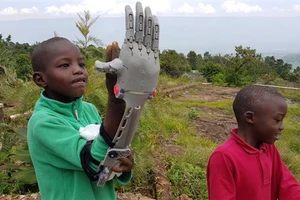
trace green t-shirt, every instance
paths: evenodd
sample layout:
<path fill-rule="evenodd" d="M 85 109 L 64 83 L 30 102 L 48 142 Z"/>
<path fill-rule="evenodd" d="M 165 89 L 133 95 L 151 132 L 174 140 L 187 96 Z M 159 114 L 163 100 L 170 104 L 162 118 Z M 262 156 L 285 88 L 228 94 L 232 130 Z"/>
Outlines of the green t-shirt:
<path fill-rule="evenodd" d="M 81 166 L 80 153 L 86 142 L 85 138 L 80 137 L 79 129 L 90 124 L 101 124 L 101 119 L 94 105 L 85 102 L 80 98 L 73 102 L 69 103 L 64 103 L 47 98 L 42 93 L 40 98 L 36 103 L 34 111 L 28 123 L 28 146 L 35 170 L 42 200 L 115 200 L 116 196 L 113 184 L 113 180 L 109 181 L 102 187 L 97 187 L 95 182 L 90 181 Z M 94 158 L 99 161 L 103 160 L 106 154 L 108 147 L 101 136 L 100 135 L 92 142 L 91 153 Z M 124 173 L 117 179 L 120 184 L 126 185 L 131 179 L 131 173 Z"/>

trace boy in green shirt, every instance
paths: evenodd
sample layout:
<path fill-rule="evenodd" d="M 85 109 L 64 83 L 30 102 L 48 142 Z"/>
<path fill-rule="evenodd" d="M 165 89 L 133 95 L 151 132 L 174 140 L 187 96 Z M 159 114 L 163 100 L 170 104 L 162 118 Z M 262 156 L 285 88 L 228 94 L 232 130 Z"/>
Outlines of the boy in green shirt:
<path fill-rule="evenodd" d="M 36 103 L 33 114 L 28 123 L 28 142 L 29 148 L 36 174 L 41 196 L 43 200 L 94 200 L 98 199 L 109 200 L 117 199 L 113 185 L 113 181 L 109 181 L 102 187 L 97 187 L 94 179 L 100 161 L 103 160 L 109 147 L 109 143 L 105 139 L 114 137 L 124 111 L 125 105 L 124 101 L 116 98 L 113 92 L 113 86 L 116 81 L 116 76 L 110 74 L 106 76 L 106 84 L 108 91 L 108 101 L 106 115 L 105 119 L 103 123 L 94 105 L 83 101 L 82 97 L 85 92 L 88 76 L 87 71 L 84 64 L 84 60 L 78 48 L 66 38 L 54 37 L 38 45 L 34 50 L 32 54 L 32 66 L 34 71 L 33 78 L 35 84 L 44 89 L 40 97 Z M 116 179 L 122 184 L 127 184 L 131 178 L 131 170 L 134 164 L 133 156 L 131 155 L 126 158 L 120 158 L 121 163 L 119 167 L 114 167 L 112 171 L 119 172 L 124 173 Z M 89 125 L 100 125 L 102 122 L 102 133 L 97 135 L 93 140 L 87 141 L 79 132 Z M 114 43 L 107 48 L 107 61 L 114 59 L 118 54 L 119 48 L 117 43 Z"/>

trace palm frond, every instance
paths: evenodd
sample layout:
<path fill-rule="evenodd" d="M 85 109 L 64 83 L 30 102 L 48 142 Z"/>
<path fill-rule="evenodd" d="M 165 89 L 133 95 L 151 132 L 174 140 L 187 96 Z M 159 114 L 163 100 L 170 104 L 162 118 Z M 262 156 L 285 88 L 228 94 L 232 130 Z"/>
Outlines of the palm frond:
<path fill-rule="evenodd" d="M 97 21 L 100 16 L 99 14 L 98 16 L 92 19 L 92 20 L 88 25 L 89 28 Z"/>
<path fill-rule="evenodd" d="M 87 39 L 88 44 L 90 42 L 96 43 L 95 44 L 98 46 L 103 46 L 103 42 L 99 39 L 94 36 L 90 35 L 89 35 Z"/>

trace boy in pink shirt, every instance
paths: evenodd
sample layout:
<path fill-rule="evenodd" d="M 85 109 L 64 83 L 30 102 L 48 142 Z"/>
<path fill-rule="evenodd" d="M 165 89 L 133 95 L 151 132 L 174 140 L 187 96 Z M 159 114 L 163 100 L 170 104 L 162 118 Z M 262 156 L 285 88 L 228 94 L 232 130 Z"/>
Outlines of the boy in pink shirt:
<path fill-rule="evenodd" d="M 207 168 L 207 179 L 209 198 L 211 200 L 300 200 L 300 186 L 295 178 L 282 161 L 278 151 L 273 143 L 278 139 L 283 129 L 283 120 L 287 112 L 287 105 L 284 98 L 275 90 L 270 88 L 252 85 L 241 89 L 237 95 L 233 103 L 233 109 L 238 124 L 238 128 L 231 131 L 232 136 L 224 143 L 217 148 L 211 156 Z"/>

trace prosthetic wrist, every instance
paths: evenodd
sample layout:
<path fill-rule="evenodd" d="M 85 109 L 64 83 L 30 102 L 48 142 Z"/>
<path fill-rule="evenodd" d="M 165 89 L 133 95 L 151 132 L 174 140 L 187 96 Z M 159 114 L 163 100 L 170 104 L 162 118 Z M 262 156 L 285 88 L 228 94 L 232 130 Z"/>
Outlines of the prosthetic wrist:
<path fill-rule="evenodd" d="M 126 34 L 125 39 L 120 52 L 119 58 L 107 63 L 96 61 L 95 66 L 98 71 L 108 73 L 113 73 L 117 75 L 117 82 L 114 88 L 114 93 L 116 98 L 123 99 L 126 105 L 124 113 L 114 138 L 111 141 L 101 125 L 100 133 L 106 142 L 110 147 L 107 152 L 105 159 L 99 165 L 100 174 L 99 175 L 98 186 L 103 186 L 105 182 L 113 178 L 115 174 L 110 170 L 114 166 L 119 165 L 118 158 L 130 156 L 131 151 L 129 147 L 135 134 L 143 107 L 146 101 L 153 98 L 156 94 L 155 90 L 160 72 L 159 53 L 159 26 L 157 17 L 152 14 L 149 7 L 145 7 L 145 15 L 144 15 L 141 3 L 137 2 L 136 7 L 135 30 L 134 29 L 134 17 L 130 6 L 125 6 L 125 14 Z"/>

